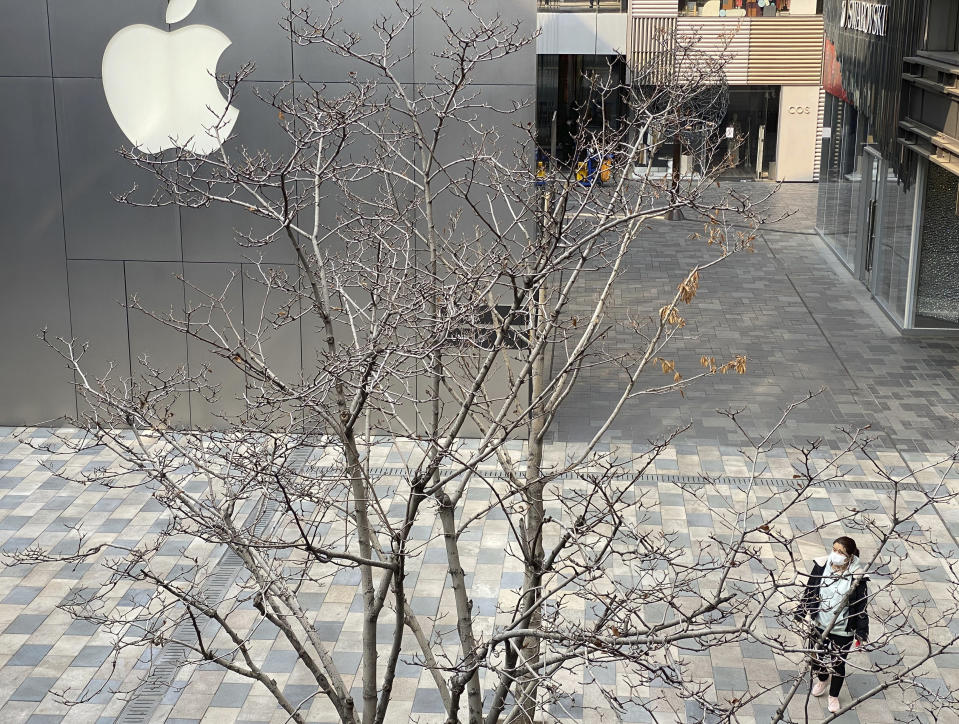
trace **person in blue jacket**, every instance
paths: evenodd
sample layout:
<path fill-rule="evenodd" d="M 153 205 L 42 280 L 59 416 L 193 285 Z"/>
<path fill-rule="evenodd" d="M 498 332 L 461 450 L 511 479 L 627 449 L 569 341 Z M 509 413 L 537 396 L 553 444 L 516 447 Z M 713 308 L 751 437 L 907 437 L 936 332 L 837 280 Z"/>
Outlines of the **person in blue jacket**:
<path fill-rule="evenodd" d="M 868 640 L 869 622 L 867 610 L 868 580 L 860 560 L 860 552 L 854 540 L 846 535 L 836 539 L 828 556 L 816 560 L 803 591 L 801 603 L 796 615 L 797 620 L 812 619 L 813 627 L 811 638 L 816 650 L 812 660 L 812 669 L 815 680 L 812 690 L 814 696 L 822 696 L 828 690 L 828 711 L 835 713 L 841 708 L 838 697 L 845 679 L 846 659 L 850 651 Z M 823 641 L 823 633 L 835 617 L 836 622 Z"/>

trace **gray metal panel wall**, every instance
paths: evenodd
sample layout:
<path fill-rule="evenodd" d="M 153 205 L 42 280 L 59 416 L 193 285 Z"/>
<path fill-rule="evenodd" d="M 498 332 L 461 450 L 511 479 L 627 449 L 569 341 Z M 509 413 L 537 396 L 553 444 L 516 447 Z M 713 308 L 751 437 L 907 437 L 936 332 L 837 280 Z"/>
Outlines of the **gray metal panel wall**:
<path fill-rule="evenodd" d="M 239 339 L 231 333 L 234 329 L 241 338 L 244 320 L 241 270 L 239 264 L 210 264 L 188 263 L 184 265 L 185 292 L 187 308 L 195 311 L 193 330 L 209 339 L 205 324 L 208 319 L 224 333 L 226 345 L 237 348 Z M 216 389 L 192 392 L 190 396 L 190 422 L 193 427 L 220 427 L 221 415 L 238 415 L 247 408 L 243 400 L 245 377 L 233 363 L 212 351 L 211 345 L 192 337 L 187 340 L 190 375 L 197 376 L 210 369 L 208 380 Z M 211 297 L 221 301 L 212 302 Z"/>
<path fill-rule="evenodd" d="M 136 184 L 152 189 L 152 178 L 119 157 L 115 150 L 129 144 L 109 112 L 100 79 L 103 50 L 111 37 L 123 27 L 140 23 L 164 28 L 165 3 L 145 0 L 0 0 L 0 163 L 6 172 L 0 178 L 0 333 L 4 342 L 0 359 L 5 373 L 0 380 L 0 424 L 31 424 L 77 413 L 72 378 L 59 358 L 34 338 L 44 325 L 54 334 L 91 342 L 89 359 L 96 374 L 115 359 L 120 374 L 143 372 L 136 356 L 146 353 L 155 366 L 192 365 L 195 372 L 209 353 L 137 312 L 128 312 L 118 302 L 134 292 L 158 312 L 183 310 L 185 291 L 176 274 L 205 279 L 242 263 L 252 276 L 257 270 L 249 261 L 263 256 L 269 264 L 292 264 L 294 260 L 283 239 L 260 251 L 236 246 L 233 232 L 264 227 L 244 213 L 221 209 L 145 209 L 119 205 L 112 197 Z M 209 24 L 225 32 L 232 42 L 217 70 L 229 74 L 251 59 L 257 65 L 251 82 L 265 91 L 298 77 L 335 86 L 359 68 L 315 47 L 295 47 L 279 23 L 281 0 L 203 0 L 185 22 Z M 396 76 L 403 83 L 434 82 L 435 54 L 447 46 L 433 9 L 450 7 L 448 3 L 430 0 L 398 40 L 397 54 L 407 53 L 417 43 L 415 56 L 399 64 Z M 496 100 L 532 96 L 535 84 L 535 45 L 475 78 Z M 282 141 L 275 112 L 245 92 L 238 102 L 237 142 L 254 149 Z M 312 331 L 297 324 L 271 333 L 271 356 L 285 373 L 296 375 L 304 358 L 309 366 Z M 339 6 L 346 26 L 371 40 L 376 19 L 396 6 L 391 0 L 369 0 Z M 530 0 L 493 0 L 480 6 L 483 14 L 498 12 L 521 19 L 529 33 L 535 29 L 535 4 Z M 230 303 L 248 317 L 259 310 L 262 288 L 248 279 L 239 285 Z M 183 424 L 211 422 L 213 409 L 185 396 L 176 407 L 177 421 Z M 309 4 L 321 12 L 326 0 L 310 0 Z M 509 136 L 515 118 L 498 129 Z M 233 379 L 227 398 L 243 387 Z M 335 213 L 335 202 L 327 203 L 324 214 Z"/>
<path fill-rule="evenodd" d="M 117 382 L 130 375 L 130 363 L 127 336 L 126 282 L 123 261 L 73 260 L 67 263 L 70 277 L 72 330 L 77 343 L 89 345 L 84 357 L 85 367 L 90 373 L 98 378 L 105 376 L 113 365 L 111 379 Z"/>
<path fill-rule="evenodd" d="M 243 246 L 243 235 L 265 236 L 276 231 L 277 225 L 248 212 L 248 205 L 242 202 L 253 200 L 242 192 L 235 197 L 237 205 L 218 204 L 198 209 L 184 208 L 179 210 L 184 261 L 212 262 L 267 261 L 278 263 L 295 263 L 295 255 L 284 233 L 267 246 Z M 236 104 L 241 110 L 233 130 L 234 138 L 226 143 L 228 151 L 237 153 L 242 145 L 270 151 L 279 155 L 286 151 L 288 137 L 281 127 L 278 111 L 254 95 L 255 91 L 266 97 L 280 91 L 281 83 L 248 81 L 242 84 Z M 229 191 L 222 186 L 214 191 L 225 194 Z"/>
<path fill-rule="evenodd" d="M 370 65 L 338 55 L 321 43 L 297 44 L 293 48 L 296 77 L 311 83 L 342 83 L 350 73 L 356 73 L 360 79 L 370 77 L 373 71 Z M 361 52 L 376 52 L 381 50 L 382 42 L 373 29 L 373 24 L 380 17 L 396 14 L 397 0 L 363 0 L 363 2 L 344 2 L 335 11 L 343 20 L 342 28 L 356 31 L 362 34 L 357 49 Z M 397 35 L 391 46 L 391 55 L 396 62 L 392 71 L 400 83 L 413 83 L 413 57 L 409 54 L 413 51 L 414 21 L 406 25 Z M 329 13 L 330 0 L 297 0 L 294 4 L 299 8 L 307 3 L 317 17 L 324 17 L 324 13 Z M 413 0 L 401 0 L 401 6 L 409 11 L 414 5 Z"/>
<path fill-rule="evenodd" d="M 47 326 L 52 336 L 70 337 L 67 282 L 61 214 L 53 85 L 49 78 L 0 78 L 0 169 L 0 243 L 4 252 L 0 266 L 0 369 L 0 424 L 50 420 L 76 411 L 70 377 L 61 359 L 35 338 L 39 330 Z"/>
<path fill-rule="evenodd" d="M 117 154 L 117 149 L 129 144 L 110 115 L 99 78 L 56 78 L 55 83 L 58 114 L 58 129 L 67 253 L 73 259 L 92 259 L 177 261 L 181 259 L 178 209 L 171 206 L 160 208 L 140 208 L 116 202 L 115 195 L 129 191 L 135 183 L 148 190 L 156 185 L 152 176 L 135 168 Z"/>
<path fill-rule="evenodd" d="M 182 263 L 129 261 L 125 262 L 126 286 L 129 304 L 139 303 L 150 314 L 134 309 L 130 309 L 128 326 L 133 373 L 135 379 L 151 376 L 153 370 L 161 370 L 168 374 L 179 368 L 186 368 L 189 362 L 186 335 L 168 327 L 152 318 L 151 314 L 167 319 L 170 314 L 181 315 L 184 307 L 184 284 L 177 277 L 183 274 Z M 173 416 L 171 421 L 183 424 L 190 424 L 190 396 L 185 387 L 176 398 L 168 400 Z"/>
<path fill-rule="evenodd" d="M 49 77 L 51 73 L 50 47 L 46 3 L 37 1 L 27 2 L 20 0 L 0 0 L 0 18 L 4 18 L 0 25 L 0 67 L 6 76 L 34 76 Z"/>

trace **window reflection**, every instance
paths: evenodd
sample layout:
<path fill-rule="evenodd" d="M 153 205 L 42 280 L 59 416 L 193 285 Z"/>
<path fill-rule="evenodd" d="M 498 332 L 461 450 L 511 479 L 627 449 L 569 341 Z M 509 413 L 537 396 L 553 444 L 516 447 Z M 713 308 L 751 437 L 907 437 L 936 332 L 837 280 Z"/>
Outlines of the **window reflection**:
<path fill-rule="evenodd" d="M 916 305 L 916 327 L 959 328 L 959 285 L 955 282 L 959 276 L 959 218 L 957 204 L 959 189 L 959 178 L 933 163 L 929 163 L 925 191 L 923 224 L 921 237 Z"/>

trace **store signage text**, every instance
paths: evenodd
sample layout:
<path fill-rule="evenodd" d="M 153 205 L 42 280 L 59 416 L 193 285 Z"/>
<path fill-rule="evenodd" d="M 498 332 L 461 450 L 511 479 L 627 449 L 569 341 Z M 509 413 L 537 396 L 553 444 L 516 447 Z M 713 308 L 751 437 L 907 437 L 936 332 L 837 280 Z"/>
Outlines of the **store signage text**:
<path fill-rule="evenodd" d="M 888 15 L 888 5 L 874 2 L 867 2 L 863 0 L 844 0 L 840 23 L 840 27 L 882 37 L 886 36 Z"/>
<path fill-rule="evenodd" d="M 806 106 L 798 105 L 792 105 L 787 108 L 789 114 L 799 115 L 810 114 L 811 112 L 811 107 L 807 105 Z"/>

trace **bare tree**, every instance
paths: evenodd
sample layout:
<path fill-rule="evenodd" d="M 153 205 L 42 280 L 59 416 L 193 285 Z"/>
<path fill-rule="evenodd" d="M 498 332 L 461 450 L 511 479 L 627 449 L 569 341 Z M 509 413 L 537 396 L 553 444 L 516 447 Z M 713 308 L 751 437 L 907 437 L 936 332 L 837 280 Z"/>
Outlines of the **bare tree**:
<path fill-rule="evenodd" d="M 111 573 L 99 589 L 66 605 L 76 615 L 118 628 L 117 649 L 178 646 L 184 661 L 210 661 L 265 686 L 292 721 L 307 721 L 303 706 L 324 698 L 341 722 L 384 722 L 400 662 L 416 663 L 430 672 L 450 722 L 530 722 L 561 714 L 570 681 L 584 679 L 611 712 L 696 703 L 711 721 L 738 721 L 744 706 L 779 694 L 781 682 L 757 684 L 727 700 L 688 662 L 687 653 L 756 643 L 795 663 L 797 673 L 775 720 L 796 722 L 795 704 L 808 669 L 809 642 L 791 614 L 805 572 L 801 547 L 840 526 L 870 536 L 870 569 L 885 572 L 875 591 L 877 653 L 923 641 L 923 654 L 894 654 L 860 665 L 880 678 L 864 698 L 894 687 L 911 692 L 933 712 L 957 708 L 953 695 L 923 689 L 921 666 L 951 646 L 952 610 L 921 618 L 894 591 L 911 551 L 945 562 L 948 552 L 919 535 L 922 512 L 952 499 L 945 484 L 913 490 L 904 479 L 886 476 L 893 498 L 880 510 L 847 510 L 821 520 L 801 534 L 788 528 L 785 516 L 827 483 L 841 479 L 844 456 L 869 451 L 861 430 L 850 433 L 848 448 L 822 457 L 819 442 L 798 452 L 795 484 L 776 490 L 762 480 L 773 434 L 746 440 L 752 466 L 743 482 L 710 479 L 677 488 L 687 501 L 712 509 L 717 533 L 695 542 L 653 519 L 661 507 L 643 475 L 682 430 L 666 430 L 640 454 L 602 453 L 600 445 L 623 410 L 723 373 L 746 373 L 745 357 L 717 360 L 705 352 L 696 370 L 681 370 L 668 351 L 710 270 L 753 248 L 754 202 L 732 193 L 706 194 L 724 161 L 717 127 L 725 108 L 721 63 L 670 39 L 680 72 L 663 74 L 660 54 L 626 84 L 593 77 L 592 111 L 601 115 L 609 97 L 622 97 L 631 112 L 623 123 L 581 123 L 570 163 L 547 157 L 537 172 L 537 139 L 522 102 L 502 108 L 485 99 L 475 77 L 484 66 L 503 68 L 532 42 L 520 26 L 468 2 L 437 15 L 448 41 L 428 84 L 404 85 L 397 69 L 408 60 L 398 40 L 419 10 L 398 10 L 374 25 L 375 49 L 337 21 L 335 1 L 327 12 L 292 6 L 287 26 L 298 44 L 323 48 L 361 68 L 338 90 L 299 82 L 260 97 L 275 112 L 285 140 L 282 151 L 253 151 L 231 143 L 206 158 L 181 150 L 158 156 L 125 151 L 132 164 L 155 175 L 158 190 L 147 199 L 135 189 L 120 200 L 148 206 L 228 206 L 252 214 L 255 231 L 239 236 L 257 271 L 242 281 L 263 291 L 259 315 L 239 319 L 228 302 L 231 283 L 215 291 L 191 287 L 192 306 L 163 314 L 134 299 L 129 306 L 208 348 L 222 363 L 199 371 L 155 369 L 145 356 L 132 379 L 86 369 L 84 344 L 50 339 L 74 372 L 85 409 L 76 422 L 88 435 L 62 442 L 75 451 L 104 445 L 116 454 L 116 464 L 76 476 L 79 481 L 113 487 L 146 486 L 167 511 L 167 527 L 149 542 L 112 557 L 78 530 L 76 552 L 20 551 L 14 562 L 101 559 Z M 609 310 L 630 254 L 653 220 L 680 208 L 702 216 L 708 261 L 677 272 L 676 286 L 652 314 L 614 325 Z M 360 698 L 316 627 L 311 595 L 330 589 L 336 577 L 353 576 L 362 598 Z M 546 442 L 564 402 L 589 368 L 614 369 L 623 382 L 617 399 L 598 411 L 590 439 L 555 457 Z M 316 692 L 303 702 L 284 695 L 251 642 L 258 626 L 275 626 L 313 678 Z M 513 590 L 487 592 L 476 570 L 478 537 L 502 520 L 501 542 L 523 581 Z M 416 585 L 427 551 L 443 551 L 450 611 L 436 617 L 415 614 Z M 677 138 L 702 174 L 658 179 L 648 172 L 660 140 Z M 300 373 L 283 375 L 273 341 L 286 329 L 303 327 L 313 345 Z M 185 394 L 201 395 L 221 417 L 211 429 L 178 429 L 172 412 Z M 241 412 L 228 415 L 218 380 L 225 365 L 246 379 Z M 227 550 L 244 573 L 221 591 L 209 549 Z M 257 259 L 258 249 L 283 243 L 296 254 L 296 274 Z M 169 571 L 158 552 L 173 543 L 183 546 L 183 564 Z M 221 81 L 231 102 L 250 73 L 249 67 Z M 606 343 L 612 334 L 632 334 L 632 351 L 613 354 Z M 113 593 L 131 588 L 144 596 L 133 607 L 116 608 Z M 375 455 L 384 444 L 404 455 L 388 466 Z M 598 671 L 617 666 L 615 684 L 602 683 Z M 481 611 L 476 601 L 494 595 L 497 611 Z M 723 513 L 710 500 L 718 494 L 730 503 Z"/>

